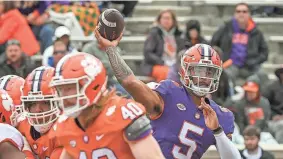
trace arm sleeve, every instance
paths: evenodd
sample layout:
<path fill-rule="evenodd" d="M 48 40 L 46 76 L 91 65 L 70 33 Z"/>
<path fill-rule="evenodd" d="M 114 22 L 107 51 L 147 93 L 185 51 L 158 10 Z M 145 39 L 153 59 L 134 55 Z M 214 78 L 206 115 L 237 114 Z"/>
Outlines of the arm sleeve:
<path fill-rule="evenodd" d="M 230 139 L 226 136 L 224 132 L 219 133 L 221 134 L 215 135 L 216 142 L 216 146 L 218 151 L 221 158 L 222 159 L 241 159 L 241 158 L 240 154 L 238 150 L 234 145 Z"/>
<path fill-rule="evenodd" d="M 16 18 L 14 18 L 10 20 L 6 23 L 1 26 L 0 31 L 0 44 L 2 44 L 9 40 L 11 38 L 18 26 L 18 23 Z"/>
<path fill-rule="evenodd" d="M 260 37 L 259 49 L 258 52 L 259 50 L 259 55 L 258 55 L 256 60 L 255 63 L 256 64 L 260 64 L 266 61 L 267 61 L 268 57 L 268 54 L 269 52 L 267 44 L 262 33 L 259 31 Z"/>
<path fill-rule="evenodd" d="M 154 34 L 150 33 L 146 40 L 144 44 L 144 52 L 143 50 L 144 56 L 146 61 L 154 65 L 160 64 L 158 65 L 163 65 L 164 61 L 158 56 L 154 52 L 157 45 L 157 41 L 156 36 L 158 35 L 152 35 Z"/>
<path fill-rule="evenodd" d="M 235 114 L 235 120 L 238 126 L 239 126 L 240 131 L 241 133 L 244 129 L 246 124 L 246 118 L 244 110 L 244 106 L 242 102 L 240 101 L 235 104 L 236 106 L 237 112 Z"/>
<path fill-rule="evenodd" d="M 220 42 L 225 26 L 225 25 L 221 26 L 213 35 L 211 41 L 211 46 L 218 46 L 219 48 L 220 44 Z"/>

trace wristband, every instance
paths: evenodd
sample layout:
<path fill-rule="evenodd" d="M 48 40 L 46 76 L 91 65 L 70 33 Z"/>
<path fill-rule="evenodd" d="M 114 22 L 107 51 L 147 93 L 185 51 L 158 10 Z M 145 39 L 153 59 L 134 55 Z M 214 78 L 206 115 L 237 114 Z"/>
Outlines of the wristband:
<path fill-rule="evenodd" d="M 223 130 L 221 126 L 219 124 L 219 127 L 214 130 L 212 130 L 214 135 L 217 135 L 221 133 L 222 131 L 223 133 Z"/>

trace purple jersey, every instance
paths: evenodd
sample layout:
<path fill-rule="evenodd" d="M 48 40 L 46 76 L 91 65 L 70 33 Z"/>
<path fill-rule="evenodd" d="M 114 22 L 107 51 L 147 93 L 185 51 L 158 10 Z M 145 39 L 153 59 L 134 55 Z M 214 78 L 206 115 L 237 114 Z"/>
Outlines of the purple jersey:
<path fill-rule="evenodd" d="M 162 114 L 158 119 L 152 120 L 153 134 L 159 144 L 166 159 L 200 159 L 205 152 L 211 145 L 215 145 L 216 143 L 215 137 L 210 129 L 206 127 L 203 114 L 201 110 L 197 109 L 197 106 L 194 104 L 190 95 L 184 87 L 179 86 L 172 81 L 166 80 L 155 86 L 154 90 L 157 91 L 162 98 L 164 102 L 164 110 Z M 234 117 L 232 113 L 226 109 L 219 106 L 211 100 L 207 100 L 216 113 L 218 117 L 219 122 L 223 129 L 226 134 L 232 134 L 234 130 Z"/>

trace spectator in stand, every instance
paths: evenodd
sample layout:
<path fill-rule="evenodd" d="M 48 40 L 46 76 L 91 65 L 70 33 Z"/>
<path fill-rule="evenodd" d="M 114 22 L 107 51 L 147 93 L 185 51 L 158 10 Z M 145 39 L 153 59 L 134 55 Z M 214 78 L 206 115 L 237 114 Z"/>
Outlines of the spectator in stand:
<path fill-rule="evenodd" d="M 6 42 L 11 39 L 15 39 L 19 40 L 22 46 L 22 50 L 28 55 L 31 56 L 35 54 L 40 50 L 39 45 L 28 24 L 25 19 L 21 14 L 16 8 L 15 3 L 14 1 L 0 1 L 0 50 L 0 54 L 4 52 L 5 52 L 5 50 Z"/>
<path fill-rule="evenodd" d="M 244 91 L 245 89 L 245 95 L 244 99 L 240 100 L 239 101 L 235 103 L 235 107 L 236 111 L 235 116 L 236 122 L 238 125 L 241 131 L 243 131 L 246 126 L 251 125 L 255 125 L 262 129 L 261 130 L 265 132 L 269 132 L 268 123 L 269 120 L 271 116 L 271 110 L 269 100 L 264 97 L 261 95 L 260 90 L 259 82 L 254 79 L 249 79 L 243 86 Z"/>
<path fill-rule="evenodd" d="M 249 11 L 249 6 L 245 3 L 240 3 L 236 5 L 234 16 L 230 21 L 226 23 L 217 30 L 214 34 L 211 41 L 211 45 L 220 47 L 224 51 L 222 58 L 224 63 L 226 61 L 232 61 L 232 66 L 228 67 L 226 71 L 229 76 L 235 82 L 238 76 L 245 79 L 249 76 L 253 74 L 258 72 L 260 67 L 262 63 L 266 61 L 268 57 L 268 47 L 264 39 L 263 35 L 254 22 L 251 17 Z"/>
<path fill-rule="evenodd" d="M 62 58 L 67 54 L 68 54 L 67 46 L 66 46 L 64 42 L 60 40 L 56 40 L 53 45 L 54 49 L 53 47 L 53 54 L 49 59 L 48 65 L 55 68 L 60 59 Z"/>
<path fill-rule="evenodd" d="M 254 126 L 250 126 L 246 127 L 243 133 L 244 139 L 245 149 L 240 151 L 242 158 L 243 159 L 275 159 L 274 155 L 268 152 L 263 150 L 259 145 L 259 142 L 261 137 L 261 133 L 260 129 Z"/>
<path fill-rule="evenodd" d="M 283 67 L 280 68 L 278 68 L 275 72 L 275 74 L 278 78 L 279 79 L 271 83 L 264 89 L 263 94 L 269 101 L 270 102 L 272 115 L 271 116 L 272 121 L 270 121 L 269 125 L 271 129 L 274 133 L 274 135 L 277 141 L 282 144 L 283 142 Z"/>
<path fill-rule="evenodd" d="M 207 44 L 209 43 L 203 38 L 205 37 L 201 36 L 201 26 L 198 20 L 189 20 L 186 24 L 186 29 L 183 35 L 182 36 L 183 40 L 184 39 L 186 43 L 186 47 L 189 48 L 196 44 L 200 43 Z"/>
<path fill-rule="evenodd" d="M 178 58 L 175 64 L 170 67 L 169 70 L 167 78 L 168 79 L 172 80 L 180 84 L 181 85 L 180 77 L 179 72 L 180 67 L 180 63 L 182 56 L 185 52 L 186 51 L 188 50 L 185 49 L 181 51 L 178 54 Z"/>
<path fill-rule="evenodd" d="M 67 27 L 63 26 L 60 26 L 56 28 L 55 33 L 55 38 L 54 36 L 55 41 L 61 41 L 66 45 L 68 53 L 73 53 L 77 52 L 76 48 L 74 48 L 71 44 L 70 37 L 71 33 L 69 29 Z M 53 44 L 46 49 L 43 54 L 42 64 L 45 66 L 47 65 L 51 66 L 53 65 L 52 56 L 54 52 L 54 48 Z"/>
<path fill-rule="evenodd" d="M 222 73 L 220 77 L 220 81 L 219 83 L 218 90 L 215 92 L 211 94 L 211 98 L 219 105 L 223 106 L 224 107 L 230 108 L 232 104 L 231 98 L 234 94 L 234 87 L 233 83 L 225 71 L 227 63 L 226 65 L 224 62 L 223 66 L 223 70 Z M 215 46 L 212 48 L 219 54 L 220 58 L 223 54 L 222 50 L 219 47 Z"/>
<path fill-rule="evenodd" d="M 100 14 L 99 8 L 98 7 L 95 1 L 76 1 L 78 2 L 70 1 L 64 1 L 60 0 L 62 1 L 49 1 L 50 7 L 49 6 L 50 12 L 56 12 L 56 14 L 49 14 L 51 15 L 53 20 L 58 22 L 59 20 L 59 23 L 69 27 L 69 28 L 73 28 L 75 32 L 75 34 L 81 34 L 78 36 L 89 36 L 93 35 L 93 32 L 97 25 Z M 72 15 L 72 16 L 68 15 L 71 11 Z"/>
<path fill-rule="evenodd" d="M 184 49 L 184 42 L 181 38 L 181 33 L 178 28 L 177 21 L 176 17 L 173 11 L 169 10 L 163 10 L 158 16 L 156 21 L 157 25 L 151 29 L 147 38 L 145 42 L 144 47 L 143 53 L 145 58 L 142 65 L 142 70 L 146 75 L 151 76 L 158 82 L 162 80 L 166 79 L 169 71 L 169 68 L 175 64 L 178 57 L 178 52 Z"/>
<path fill-rule="evenodd" d="M 21 1 L 21 4 L 19 10 L 22 14 L 26 16 L 26 19 L 30 25 L 34 34 L 41 43 L 41 53 L 43 53 L 43 51 L 53 43 L 52 39 L 54 32 L 54 30 L 51 25 L 47 24 L 48 18 L 49 20 L 49 15 L 47 11 L 46 13 L 47 6 L 48 8 L 49 2 L 47 1 Z"/>
<path fill-rule="evenodd" d="M 124 95 L 128 98 L 130 98 L 130 96 L 126 90 L 121 86 L 114 75 L 113 70 L 112 70 L 110 62 L 109 62 L 107 54 L 103 51 L 101 47 L 96 41 L 93 41 L 86 44 L 85 45 L 82 50 L 82 52 L 88 53 L 91 54 L 97 58 L 100 59 L 103 64 L 105 68 L 107 73 L 108 79 L 107 83 L 108 87 L 116 87 L 116 90 L 120 93 Z"/>
<path fill-rule="evenodd" d="M 14 40 L 9 40 L 6 44 L 6 49 L 5 53 L 0 56 L 0 77 L 7 75 L 16 75 L 25 78 L 32 70 L 36 68 L 36 66 L 33 61 L 22 52 L 20 41 L 12 39 Z"/>

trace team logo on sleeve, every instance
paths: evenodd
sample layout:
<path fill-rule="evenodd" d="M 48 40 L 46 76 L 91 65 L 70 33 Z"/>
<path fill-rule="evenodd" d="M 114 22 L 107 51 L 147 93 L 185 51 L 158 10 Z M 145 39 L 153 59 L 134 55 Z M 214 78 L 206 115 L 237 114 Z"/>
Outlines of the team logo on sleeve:
<path fill-rule="evenodd" d="M 116 106 L 116 105 L 109 107 L 106 113 L 106 116 L 110 116 L 115 112 Z"/>
<path fill-rule="evenodd" d="M 180 103 L 178 103 L 177 106 L 179 110 L 184 111 L 186 110 L 186 108 L 184 104 Z"/>
<path fill-rule="evenodd" d="M 70 146 L 74 148 L 75 146 L 76 148 L 76 141 L 75 140 L 71 140 L 69 144 L 70 144 Z"/>
<path fill-rule="evenodd" d="M 160 85 L 160 84 L 155 82 L 151 82 L 146 84 L 149 88 L 153 90 L 157 89 Z"/>
<path fill-rule="evenodd" d="M 220 110 L 223 112 L 230 112 L 230 110 L 221 106 L 219 106 Z"/>

